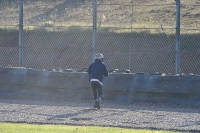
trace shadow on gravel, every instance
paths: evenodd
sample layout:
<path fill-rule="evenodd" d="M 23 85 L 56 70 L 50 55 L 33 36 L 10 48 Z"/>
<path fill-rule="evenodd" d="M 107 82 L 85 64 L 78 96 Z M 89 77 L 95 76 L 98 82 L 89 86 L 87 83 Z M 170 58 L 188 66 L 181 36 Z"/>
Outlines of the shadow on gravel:
<path fill-rule="evenodd" d="M 98 111 L 94 109 L 84 109 L 73 113 L 62 114 L 60 115 L 55 115 L 47 119 L 48 120 L 60 120 L 58 121 L 68 119 L 75 121 L 79 121 L 82 120 L 87 121 L 88 120 L 92 120 L 92 118 L 86 118 L 88 117 L 84 118 L 80 117 L 82 118 L 79 118 L 75 117 L 81 114 L 82 115 L 87 113 L 87 114 L 91 112 Z"/>
<path fill-rule="evenodd" d="M 107 109 L 107 111 L 121 110 L 124 113 L 128 111 L 143 111 L 144 115 L 146 112 L 145 113 L 146 110 L 151 111 L 161 111 L 172 112 L 191 113 L 200 113 L 200 106 L 194 106 L 174 104 L 151 103 L 144 103 L 140 102 L 134 103 L 122 103 L 111 101 L 104 100 L 101 104 L 102 106 L 102 108 Z M 93 104 L 92 100 L 83 100 L 63 99 L 54 99 L 48 98 L 43 99 L 39 98 L 17 97 L 13 96 L 4 96 L 0 95 L 0 103 L 16 104 L 33 105 L 37 105 L 54 106 L 58 106 L 81 107 L 79 108 L 83 107 L 83 109 L 75 114 L 68 114 L 71 115 L 75 115 L 79 113 L 85 113 L 89 111 L 93 111 L 92 106 L 94 105 Z M 67 114 L 64 115 L 62 115 L 67 117 Z M 84 109 L 85 108 L 90 108 L 88 109 Z"/>

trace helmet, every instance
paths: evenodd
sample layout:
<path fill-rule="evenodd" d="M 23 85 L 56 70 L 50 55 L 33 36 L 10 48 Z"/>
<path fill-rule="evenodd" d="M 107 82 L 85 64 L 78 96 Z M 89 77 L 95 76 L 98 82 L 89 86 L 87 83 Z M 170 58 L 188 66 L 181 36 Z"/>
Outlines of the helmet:
<path fill-rule="evenodd" d="M 103 54 L 98 53 L 95 55 L 95 59 L 98 59 L 102 61 L 104 60 L 104 58 Z"/>

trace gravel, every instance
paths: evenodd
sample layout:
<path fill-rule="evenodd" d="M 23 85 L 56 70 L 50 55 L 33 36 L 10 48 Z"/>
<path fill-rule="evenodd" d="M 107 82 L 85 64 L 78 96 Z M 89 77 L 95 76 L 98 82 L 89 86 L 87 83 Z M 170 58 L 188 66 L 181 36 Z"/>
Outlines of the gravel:
<path fill-rule="evenodd" d="M 93 105 L 92 101 L 86 100 L 59 99 L 49 99 L 18 97 L 4 96 L 0 96 L 0 122 L 25 123 L 52 124 L 78 125 L 87 125 L 104 126 L 121 127 L 139 129 L 158 129 L 171 130 L 185 132 L 200 133 L 200 106 L 177 105 L 173 104 L 165 104 L 143 103 L 132 103 L 132 104 L 112 102 L 113 101 L 102 101 L 100 110 L 92 109 Z"/>

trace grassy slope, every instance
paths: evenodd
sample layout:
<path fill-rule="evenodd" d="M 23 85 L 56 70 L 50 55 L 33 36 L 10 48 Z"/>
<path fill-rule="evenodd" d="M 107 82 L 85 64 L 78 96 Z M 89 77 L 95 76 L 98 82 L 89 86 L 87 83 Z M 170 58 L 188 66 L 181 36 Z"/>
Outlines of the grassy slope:
<path fill-rule="evenodd" d="M 131 0 L 98 0 L 98 24 L 101 20 L 101 26 L 117 26 L 130 27 L 130 23 L 132 20 L 132 15 L 133 17 L 133 26 L 142 28 L 145 27 L 154 28 L 154 27 L 158 28 L 165 27 L 170 28 L 175 27 L 175 16 L 176 6 L 174 0 L 133 0 L 133 8 L 132 7 Z M 75 2 L 71 0 L 61 0 L 54 2 L 51 0 L 47 3 L 44 1 L 32 2 L 28 0 L 24 2 L 24 19 L 25 25 L 32 25 L 39 24 L 43 25 L 47 23 L 53 24 L 56 20 L 56 25 L 92 25 L 92 2 L 88 0 L 76 0 Z M 199 0 L 181 0 L 181 23 L 182 27 L 194 28 L 199 27 L 200 29 L 200 4 Z M 17 2 L 9 4 L 4 2 L 1 5 L 0 17 L 1 25 L 14 24 L 18 24 L 18 14 L 17 16 L 18 9 Z M 133 15 L 132 13 L 132 8 L 133 10 Z M 150 5 L 152 6 L 145 6 Z"/>

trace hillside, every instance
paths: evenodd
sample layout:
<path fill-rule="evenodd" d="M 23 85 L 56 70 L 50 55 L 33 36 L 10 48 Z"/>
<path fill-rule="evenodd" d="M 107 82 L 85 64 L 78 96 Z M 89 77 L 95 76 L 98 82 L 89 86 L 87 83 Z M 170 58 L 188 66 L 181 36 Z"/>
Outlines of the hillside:
<path fill-rule="evenodd" d="M 139 28 L 174 28 L 176 24 L 175 19 L 176 6 L 174 0 L 133 0 L 133 4 L 131 0 L 97 0 L 98 2 L 97 10 L 98 14 L 98 26 L 105 27 L 132 27 Z M 46 26 L 54 24 L 58 26 L 68 26 L 77 25 L 92 26 L 92 0 L 43 0 L 45 1 L 37 0 L 33 1 L 29 0 L 24 0 L 24 24 L 28 26 L 32 25 L 41 26 Z M 185 28 L 200 28 L 200 2 L 197 0 L 181 0 L 181 26 Z M 0 3 L 1 7 L 0 12 L 0 25 L 18 25 L 18 0 L 8 0 L 10 1 L 1 0 Z"/>

